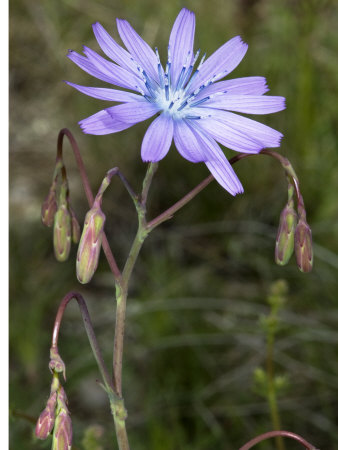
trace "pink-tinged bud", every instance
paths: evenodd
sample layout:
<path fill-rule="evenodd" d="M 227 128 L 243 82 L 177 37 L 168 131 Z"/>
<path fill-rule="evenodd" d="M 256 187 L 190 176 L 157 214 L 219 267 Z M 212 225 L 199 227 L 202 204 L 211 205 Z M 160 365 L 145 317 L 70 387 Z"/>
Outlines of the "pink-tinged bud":
<path fill-rule="evenodd" d="M 54 247 L 54 251 L 56 259 L 61 262 L 65 261 L 68 257 L 70 252 L 71 244 L 72 226 L 71 221 L 71 217 L 66 203 L 62 202 L 59 207 L 55 215 L 54 226 L 54 234 L 53 239 Z"/>
<path fill-rule="evenodd" d="M 89 210 L 86 216 L 83 230 L 78 249 L 76 265 L 77 279 L 78 277 L 79 282 L 84 284 L 89 282 L 93 276 L 97 268 L 101 247 L 105 220 L 105 216 L 100 207 L 94 204 L 93 208 Z"/>
<path fill-rule="evenodd" d="M 75 213 L 71 207 L 70 208 L 71 219 L 72 229 L 72 239 L 74 244 L 76 244 L 79 242 L 81 234 L 81 231 L 79 223 L 75 214 Z"/>
<path fill-rule="evenodd" d="M 298 223 L 295 232 L 295 252 L 296 256 L 297 264 L 299 268 L 302 272 L 308 272 L 312 271 L 313 263 L 312 235 L 311 230 L 305 219 L 301 218 Z"/>
<path fill-rule="evenodd" d="M 55 188 L 52 184 L 52 186 L 48 194 L 42 205 L 41 212 L 41 216 L 42 222 L 45 226 L 50 227 L 53 225 L 54 221 L 55 214 L 57 210 L 57 206 Z"/>
<path fill-rule="evenodd" d="M 35 432 L 36 437 L 43 440 L 46 439 L 53 429 L 55 421 L 55 411 L 57 395 L 55 391 L 50 397 L 47 403 L 46 407 L 42 412 L 39 417 L 36 425 Z"/>
<path fill-rule="evenodd" d="M 281 213 L 279 226 L 277 234 L 275 250 L 275 260 L 277 264 L 282 265 L 286 265 L 292 255 L 294 248 L 294 236 L 296 225 L 297 219 L 297 215 L 294 209 L 293 205 L 293 201 L 289 201 Z"/>
<path fill-rule="evenodd" d="M 71 450 L 72 442 L 72 425 L 69 413 L 67 409 L 61 408 L 56 418 L 55 423 L 54 429 L 52 446 L 52 450 Z"/>

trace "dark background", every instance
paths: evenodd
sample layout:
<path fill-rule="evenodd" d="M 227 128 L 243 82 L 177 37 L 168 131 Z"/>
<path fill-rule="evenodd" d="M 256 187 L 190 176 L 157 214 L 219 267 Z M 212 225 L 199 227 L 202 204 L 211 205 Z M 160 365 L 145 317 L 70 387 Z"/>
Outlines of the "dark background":
<path fill-rule="evenodd" d="M 147 42 L 164 54 L 172 23 L 183 5 L 195 11 L 197 23 L 195 46 L 209 55 L 232 36 L 240 34 L 249 45 L 247 56 L 229 78 L 258 75 L 266 76 L 272 95 L 286 96 L 287 108 L 284 112 L 258 119 L 286 134 L 280 152 L 291 160 L 299 176 L 314 240 L 315 263 L 312 274 L 300 273 L 293 258 L 285 268 L 274 264 L 274 243 L 280 212 L 287 199 L 285 178 L 276 161 L 261 155 L 238 163 L 236 169 L 246 193 L 233 199 L 214 181 L 195 200 L 151 235 L 141 252 L 131 284 L 128 311 L 124 365 L 124 388 L 132 450 L 211 449 L 237 449 L 253 436 L 272 429 L 267 400 L 257 393 L 252 372 L 265 364 L 265 334 L 259 318 L 269 310 L 266 300 L 273 282 L 283 278 L 288 286 L 287 301 L 280 315 L 281 328 L 276 341 L 275 371 L 288 379 L 279 399 L 283 428 L 300 433 L 320 449 L 338 449 L 338 389 L 337 222 L 338 36 L 336 31 L 338 3 L 333 0 L 242 1 L 200 0 L 174 1 L 12 0 L 10 4 L 10 412 L 10 449 L 49 449 L 51 442 L 37 442 L 33 436 L 34 422 L 43 408 L 49 392 L 50 375 L 48 365 L 52 326 L 59 301 L 69 289 L 77 289 L 85 296 L 106 361 L 111 364 L 114 315 L 113 283 L 103 256 L 93 282 L 85 287 L 77 283 L 74 266 L 76 247 L 66 263 L 57 263 L 53 255 L 52 232 L 40 223 L 40 206 L 48 191 L 52 176 L 58 130 L 68 126 L 78 140 L 93 189 L 97 189 L 107 169 L 118 165 L 135 189 L 139 189 L 146 167 L 140 160 L 140 145 L 148 123 L 141 123 L 121 133 L 101 137 L 83 135 L 76 122 L 106 107 L 107 103 L 84 96 L 61 82 L 65 79 L 84 85 L 100 85 L 66 58 L 67 48 L 81 51 L 82 43 L 98 51 L 90 24 L 99 20 L 116 39 L 115 17 L 128 19 Z M 68 308 L 61 329 L 60 352 L 67 365 L 66 389 L 74 427 L 74 449 L 116 448 L 107 399 L 96 381 L 99 377 L 76 304 Z M 160 164 L 150 194 L 149 218 L 161 212 L 200 182 L 209 173 L 203 164 L 193 165 L 179 156 L 174 147 Z M 136 228 L 136 216 L 130 201 L 119 182 L 114 180 L 105 196 L 104 209 L 107 216 L 107 232 L 118 262 L 122 266 Z M 87 207 L 76 167 L 68 143 L 64 151 L 71 189 L 71 202 L 82 224 Z M 273 449 L 273 441 L 256 448 Z M 88 443 L 88 434 L 97 436 L 92 444 Z M 287 449 L 300 448 L 289 440 Z"/>

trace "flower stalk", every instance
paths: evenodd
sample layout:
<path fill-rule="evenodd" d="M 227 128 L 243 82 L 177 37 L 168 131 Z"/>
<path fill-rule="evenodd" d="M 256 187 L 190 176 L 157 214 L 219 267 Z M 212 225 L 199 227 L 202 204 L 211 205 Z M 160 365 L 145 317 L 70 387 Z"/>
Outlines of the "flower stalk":
<path fill-rule="evenodd" d="M 51 370 L 57 373 L 61 372 L 65 373 L 65 368 L 63 362 L 59 356 L 57 345 L 59 330 L 64 311 L 71 298 L 77 299 L 88 337 L 103 380 L 103 387 L 107 392 L 114 421 L 119 450 L 129 450 L 128 438 L 126 428 L 127 411 L 124 405 L 122 386 L 122 373 L 126 310 L 129 282 L 139 254 L 145 240 L 151 231 L 163 222 L 172 218 L 174 214 L 187 204 L 200 192 L 214 180 L 213 175 L 209 175 L 198 185 L 173 205 L 153 219 L 147 222 L 146 216 L 148 195 L 154 175 L 158 167 L 158 163 L 149 163 L 140 194 L 136 194 L 118 168 L 111 169 L 104 180 L 97 195 L 95 201 L 92 193 L 77 143 L 69 130 L 64 129 L 59 132 L 58 140 L 57 163 L 65 181 L 65 168 L 62 162 L 63 137 L 67 136 L 71 144 L 91 210 L 101 208 L 102 195 L 114 175 L 118 175 L 133 201 L 138 217 L 138 229 L 122 272 L 118 267 L 102 227 L 100 229 L 102 241 L 102 246 L 115 281 L 116 297 L 116 310 L 112 377 L 108 372 L 99 349 L 85 302 L 81 295 L 75 292 L 68 293 L 61 302 L 56 318 L 54 327 L 51 351 Z M 290 202 L 294 193 L 298 202 L 298 214 L 304 219 L 305 210 L 299 187 L 298 179 L 287 159 L 270 150 L 262 150 L 260 154 L 266 154 L 279 160 L 287 174 L 289 181 L 289 193 L 288 202 Z M 229 161 L 231 165 L 252 154 L 239 154 Z M 305 241 L 302 234 L 299 239 L 300 243 Z"/>

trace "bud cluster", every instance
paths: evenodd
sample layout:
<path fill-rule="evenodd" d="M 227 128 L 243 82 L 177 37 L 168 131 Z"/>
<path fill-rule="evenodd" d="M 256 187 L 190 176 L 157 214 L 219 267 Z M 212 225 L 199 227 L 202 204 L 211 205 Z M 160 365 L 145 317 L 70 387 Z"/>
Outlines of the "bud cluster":
<path fill-rule="evenodd" d="M 40 415 L 36 424 L 35 433 L 36 437 L 43 440 L 47 438 L 53 432 L 52 450 L 70 450 L 72 443 L 72 427 L 70 415 L 67 405 L 68 401 L 64 390 L 59 381 L 59 376 L 56 370 L 53 374 L 53 378 L 50 395 L 45 408 Z"/>
<path fill-rule="evenodd" d="M 311 272 L 313 264 L 313 255 L 311 230 L 306 220 L 306 213 L 303 199 L 299 191 L 297 193 L 297 213 L 294 206 L 294 189 L 291 178 L 288 175 L 288 201 L 281 213 L 279 226 L 277 234 L 275 250 L 275 260 L 277 264 L 282 265 L 287 264 L 295 249 L 297 265 L 302 272 Z"/>

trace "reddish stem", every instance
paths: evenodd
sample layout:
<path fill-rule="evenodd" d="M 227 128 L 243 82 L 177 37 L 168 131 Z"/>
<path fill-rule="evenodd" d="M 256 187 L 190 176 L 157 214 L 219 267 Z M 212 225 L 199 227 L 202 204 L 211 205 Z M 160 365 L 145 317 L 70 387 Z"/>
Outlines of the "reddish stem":
<path fill-rule="evenodd" d="M 286 431 L 271 431 L 266 433 L 262 434 L 251 440 L 239 449 L 240 450 L 248 450 L 250 449 L 257 444 L 267 439 L 280 436 L 280 437 L 284 437 L 292 439 L 298 442 L 303 445 L 306 449 L 311 450 L 316 450 L 316 448 L 315 447 L 300 436 L 292 432 Z"/>
<path fill-rule="evenodd" d="M 213 175 L 210 175 L 203 180 L 203 181 L 187 194 L 177 202 L 165 211 L 152 220 L 147 224 L 147 229 L 150 231 L 165 221 L 173 217 L 174 213 L 181 209 L 182 207 L 190 201 L 209 184 L 214 180 Z M 283 167 L 290 165 L 288 159 L 273 151 L 269 150 L 262 150 L 257 154 L 253 154 L 241 153 L 237 155 L 229 160 L 230 164 L 232 165 L 241 160 L 249 157 L 261 154 L 265 154 L 269 156 L 273 157 L 279 161 Z M 300 205 L 303 201 L 300 192 L 298 179 L 294 176 L 292 176 L 293 181 L 295 188 L 298 202 Z"/>
<path fill-rule="evenodd" d="M 70 131 L 66 127 L 59 132 L 57 144 L 57 160 L 62 159 L 63 145 L 63 139 L 65 135 L 66 135 L 70 142 L 81 177 L 86 196 L 90 207 L 93 205 L 94 197 L 90 185 L 89 181 L 82 158 L 80 152 L 78 145 L 75 139 Z M 114 257 L 110 247 L 105 232 L 102 241 L 102 245 L 107 261 L 114 276 L 118 283 L 121 279 L 121 273 L 117 265 Z"/>
<path fill-rule="evenodd" d="M 115 393 L 115 388 L 112 384 L 108 371 L 106 367 L 99 347 L 96 338 L 85 301 L 81 294 L 71 291 L 65 295 L 65 296 L 61 302 L 58 309 L 54 324 L 51 349 L 55 350 L 58 354 L 58 342 L 59 332 L 64 312 L 69 302 L 73 299 L 77 300 L 82 317 L 89 341 L 106 387 L 112 389 Z"/>

